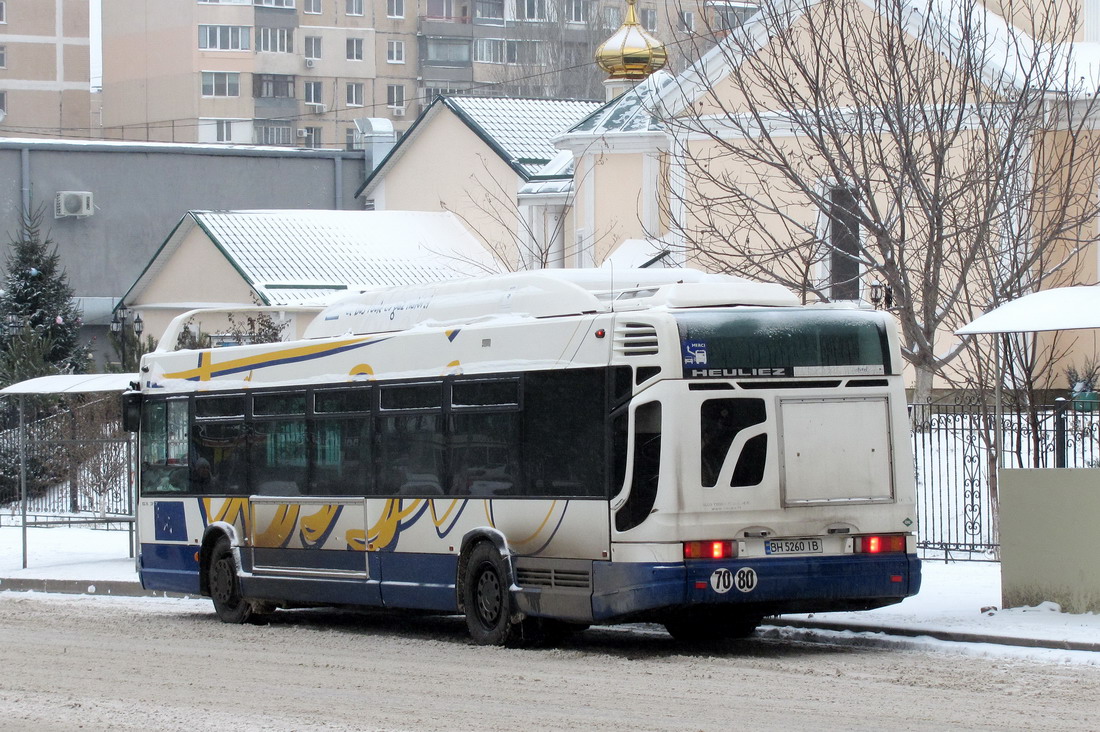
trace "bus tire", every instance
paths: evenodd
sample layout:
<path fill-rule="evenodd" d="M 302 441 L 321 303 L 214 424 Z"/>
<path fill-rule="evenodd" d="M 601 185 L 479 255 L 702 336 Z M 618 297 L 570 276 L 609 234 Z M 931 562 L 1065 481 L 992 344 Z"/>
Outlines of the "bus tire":
<path fill-rule="evenodd" d="M 519 638 L 518 625 L 512 621 L 514 605 L 510 590 L 511 579 L 507 564 L 497 548 L 490 543 L 484 541 L 477 544 L 470 552 L 462 590 L 466 624 L 471 637 L 478 645 L 511 645 Z"/>
<path fill-rule="evenodd" d="M 229 539 L 223 536 L 217 540 L 212 550 L 208 573 L 209 590 L 216 614 L 222 622 L 233 624 L 247 623 L 252 617 L 252 604 L 241 595 L 239 578 Z"/>

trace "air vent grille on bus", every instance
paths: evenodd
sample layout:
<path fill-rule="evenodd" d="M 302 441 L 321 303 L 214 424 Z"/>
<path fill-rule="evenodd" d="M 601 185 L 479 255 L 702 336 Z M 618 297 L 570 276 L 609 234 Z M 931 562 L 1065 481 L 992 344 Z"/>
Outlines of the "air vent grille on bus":
<path fill-rule="evenodd" d="M 622 355 L 627 356 L 658 355 L 659 343 L 656 329 L 652 324 L 634 323 L 619 323 L 616 330 L 615 341 L 616 350 Z"/>
<path fill-rule="evenodd" d="M 590 572 L 578 570 L 531 568 L 517 568 L 517 582 L 521 586 L 562 587 L 586 589 L 590 587 Z"/>

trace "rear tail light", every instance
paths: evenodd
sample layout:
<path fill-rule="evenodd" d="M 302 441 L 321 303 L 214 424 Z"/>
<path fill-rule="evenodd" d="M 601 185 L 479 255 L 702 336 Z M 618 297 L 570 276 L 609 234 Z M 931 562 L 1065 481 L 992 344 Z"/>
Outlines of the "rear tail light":
<path fill-rule="evenodd" d="M 886 553 L 906 553 L 907 536 L 903 534 L 895 535 L 875 535 L 855 537 L 854 552 L 859 553 L 875 554 Z"/>
<path fill-rule="evenodd" d="M 718 540 L 689 541 L 683 544 L 683 555 L 685 559 L 728 559 L 737 557 L 737 545 L 735 541 Z"/>

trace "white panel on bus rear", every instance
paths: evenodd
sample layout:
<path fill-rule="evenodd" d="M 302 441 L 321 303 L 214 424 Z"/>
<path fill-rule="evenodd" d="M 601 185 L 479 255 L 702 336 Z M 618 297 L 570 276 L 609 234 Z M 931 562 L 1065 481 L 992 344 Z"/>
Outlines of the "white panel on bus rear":
<path fill-rule="evenodd" d="M 784 506 L 849 502 L 891 502 L 894 496 L 893 459 L 890 444 L 889 399 L 884 396 L 864 397 L 779 399 L 779 419 L 781 486 Z"/>

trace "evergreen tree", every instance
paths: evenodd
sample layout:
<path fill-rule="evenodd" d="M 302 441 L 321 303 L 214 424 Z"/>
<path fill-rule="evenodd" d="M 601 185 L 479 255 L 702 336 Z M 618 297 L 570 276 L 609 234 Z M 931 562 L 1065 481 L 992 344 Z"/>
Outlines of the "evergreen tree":
<path fill-rule="evenodd" d="M 73 300 L 73 293 L 53 243 L 47 238 L 43 240 L 41 228 L 44 209 L 40 208 L 24 216 L 17 236 L 10 236 L 10 247 L 0 300 L 0 352 L 0 375 L 6 380 L 16 375 L 26 378 L 53 373 L 81 373 L 86 370 L 89 358 L 88 348 L 80 343 L 81 314 Z M 18 329 L 7 327 L 13 320 L 23 326 Z M 27 359 L 28 354 L 35 354 L 37 358 Z"/>

